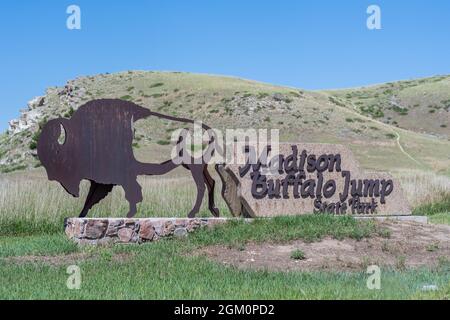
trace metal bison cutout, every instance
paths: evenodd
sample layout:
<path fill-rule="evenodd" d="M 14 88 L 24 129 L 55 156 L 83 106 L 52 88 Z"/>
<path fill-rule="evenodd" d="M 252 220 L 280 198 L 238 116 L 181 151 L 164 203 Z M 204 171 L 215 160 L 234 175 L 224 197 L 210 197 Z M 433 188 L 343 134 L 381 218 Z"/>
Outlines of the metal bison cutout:
<path fill-rule="evenodd" d="M 141 188 L 137 181 L 137 175 L 163 175 L 180 165 L 171 160 L 158 164 L 140 162 L 135 159 L 132 148 L 133 132 L 132 123 L 140 119 L 151 116 L 182 122 L 193 123 L 190 119 L 179 118 L 156 113 L 130 102 L 114 99 L 102 99 L 88 102 L 77 110 L 70 119 L 60 118 L 49 121 L 43 128 L 38 141 L 37 151 L 39 159 L 46 170 L 49 180 L 58 181 L 66 191 L 75 197 L 79 197 L 79 184 L 84 178 L 91 182 L 89 193 L 79 217 L 85 217 L 90 209 L 104 198 L 117 185 L 122 186 L 125 192 L 125 197 L 129 204 L 128 217 L 133 217 L 137 211 L 136 204 L 143 200 Z M 209 209 L 215 217 L 220 215 L 214 203 L 214 182 L 207 169 L 207 165 L 203 160 L 199 163 L 192 161 L 180 164 L 190 171 L 197 186 L 197 196 L 194 206 L 187 217 L 194 217 L 198 213 L 206 187 L 208 188 Z M 66 140 L 62 143 L 58 141 L 63 128 Z M 204 125 L 205 130 L 210 128 Z M 180 138 L 179 143 L 184 139 Z"/>

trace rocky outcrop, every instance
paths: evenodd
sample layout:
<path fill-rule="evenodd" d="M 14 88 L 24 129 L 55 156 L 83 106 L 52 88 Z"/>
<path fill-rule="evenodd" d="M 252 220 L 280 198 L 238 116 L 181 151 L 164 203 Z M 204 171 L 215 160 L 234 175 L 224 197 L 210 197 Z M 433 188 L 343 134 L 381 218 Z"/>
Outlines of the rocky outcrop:
<path fill-rule="evenodd" d="M 59 109 L 60 113 L 66 106 L 67 110 L 71 108 L 75 110 L 81 105 L 86 94 L 86 88 L 78 86 L 76 80 L 71 80 L 63 87 L 57 87 L 49 88 L 44 96 L 38 96 L 34 98 L 27 103 L 27 109 L 20 110 L 20 118 L 9 121 L 8 133 L 12 135 L 19 133 L 26 130 L 32 129 L 38 125 L 40 121 L 42 121 L 44 117 L 57 116 L 59 114 L 52 114 L 52 110 L 56 110 Z M 53 99 L 54 103 L 50 104 L 48 99 Z"/>
<path fill-rule="evenodd" d="M 38 124 L 39 121 L 42 117 L 42 109 L 45 105 L 45 96 L 38 96 L 28 102 L 27 105 L 28 109 L 20 110 L 21 116 L 17 119 L 12 119 L 9 123 L 8 133 L 13 135 L 29 129 L 34 126 Z"/>
<path fill-rule="evenodd" d="M 52 87 L 47 89 L 44 96 L 38 96 L 34 98 L 27 103 L 27 108 L 20 110 L 20 114 L 19 118 L 9 121 L 9 125 L 5 135 L 0 136 L 2 145 L 0 145 L 0 172 L 8 172 L 33 167 L 39 164 L 37 159 L 36 144 L 41 124 L 51 119 L 58 117 L 69 117 L 86 99 L 87 91 L 80 82 L 80 79 L 70 80 L 64 87 Z"/>

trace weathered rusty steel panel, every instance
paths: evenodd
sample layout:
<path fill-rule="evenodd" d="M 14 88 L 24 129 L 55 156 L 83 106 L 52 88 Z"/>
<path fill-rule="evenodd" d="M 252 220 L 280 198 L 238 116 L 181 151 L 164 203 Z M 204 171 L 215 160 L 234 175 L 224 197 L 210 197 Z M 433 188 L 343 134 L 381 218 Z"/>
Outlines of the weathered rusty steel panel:
<path fill-rule="evenodd" d="M 107 196 L 114 186 L 118 185 L 122 186 L 125 192 L 125 197 L 130 206 L 127 217 L 133 217 L 137 211 L 136 204 L 142 201 L 142 192 L 137 180 L 137 175 L 162 175 L 172 170 L 178 166 L 172 159 L 159 164 L 147 163 L 140 162 L 135 159 L 132 148 L 133 132 L 132 123 L 140 119 L 151 116 L 193 124 L 193 120 L 165 115 L 154 112 L 130 102 L 117 99 L 103 99 L 91 101 L 80 107 L 70 119 L 60 118 L 49 121 L 43 128 L 39 138 L 37 150 L 39 159 L 46 170 L 49 180 L 58 181 L 66 191 L 75 197 L 79 197 L 79 185 L 82 179 L 87 179 L 92 183 L 80 217 L 84 217 L 93 206 Z M 217 217 L 219 213 L 214 204 L 214 188 L 215 182 L 210 175 L 207 168 L 207 164 L 203 161 L 199 164 L 192 162 L 180 164 L 191 172 L 197 187 L 197 198 L 194 206 L 188 216 L 193 218 L 199 210 L 206 186 L 208 190 L 209 202 L 209 210 Z M 61 129 L 65 131 L 65 139 L 63 143 L 57 142 L 61 134 Z"/>

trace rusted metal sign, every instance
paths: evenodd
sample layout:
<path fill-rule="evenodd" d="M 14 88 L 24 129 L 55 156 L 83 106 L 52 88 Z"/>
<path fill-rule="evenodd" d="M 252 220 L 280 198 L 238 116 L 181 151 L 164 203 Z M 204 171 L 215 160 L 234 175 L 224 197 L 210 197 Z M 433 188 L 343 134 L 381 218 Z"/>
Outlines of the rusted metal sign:
<path fill-rule="evenodd" d="M 130 102 L 117 99 L 101 99 L 91 101 L 80 107 L 70 119 L 60 118 L 49 121 L 43 128 L 37 146 L 38 156 L 47 173 L 49 180 L 58 181 L 66 191 L 75 197 L 79 197 L 79 184 L 84 179 L 89 180 L 91 184 L 90 189 L 80 216 L 85 217 L 91 208 L 107 196 L 116 185 L 122 186 L 125 192 L 125 197 L 129 204 L 128 217 L 133 217 L 137 210 L 136 205 L 143 200 L 141 187 L 137 181 L 137 175 L 162 175 L 181 165 L 190 171 L 196 184 L 197 190 L 197 196 L 194 206 L 187 217 L 194 217 L 198 212 L 206 189 L 208 190 L 209 204 L 209 209 L 214 216 L 219 216 L 219 212 L 214 203 L 214 190 L 215 182 L 208 172 L 207 165 L 204 161 L 190 161 L 186 163 L 176 163 L 171 159 L 159 164 L 139 162 L 135 159 L 132 148 L 133 132 L 132 123 L 140 119 L 152 116 L 180 122 L 193 123 L 193 120 L 169 116 L 154 112 Z M 58 141 L 62 129 L 64 133 L 64 141 Z M 182 136 L 177 143 L 183 143 Z M 204 129 L 210 129 L 204 125 Z"/>

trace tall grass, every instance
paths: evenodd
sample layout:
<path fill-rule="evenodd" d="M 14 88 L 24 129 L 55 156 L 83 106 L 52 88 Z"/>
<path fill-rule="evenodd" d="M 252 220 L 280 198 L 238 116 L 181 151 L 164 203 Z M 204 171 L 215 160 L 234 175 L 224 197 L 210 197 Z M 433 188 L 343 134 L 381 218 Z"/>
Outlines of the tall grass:
<path fill-rule="evenodd" d="M 435 203 L 441 203 L 446 201 L 450 196 L 450 178 L 446 176 L 436 174 L 432 172 L 428 172 L 411 170 L 405 170 L 394 173 L 395 178 L 399 180 L 401 185 L 410 204 L 414 208 Z"/>
<path fill-rule="evenodd" d="M 0 176 L 0 235 L 45 233 L 51 234 L 62 230 L 64 218 L 77 216 L 81 210 L 89 188 L 89 184 L 86 180 L 81 183 L 80 198 L 74 198 L 66 193 L 58 183 L 47 181 L 43 175 L 34 175 L 30 177 L 24 174 L 9 175 Z M 156 217 L 160 216 L 179 217 L 185 217 L 192 208 L 196 197 L 196 189 L 192 178 L 184 176 L 175 178 L 139 177 L 137 181 L 141 184 L 144 201 L 138 205 L 138 212 L 136 217 Z M 89 217 L 125 217 L 128 210 L 128 204 L 124 197 L 124 190 L 120 187 L 115 187 L 109 195 L 89 212 Z M 229 215 L 228 209 L 220 194 L 221 186 L 220 179 L 216 179 L 216 205 L 223 216 Z M 207 207 L 207 196 L 205 195 L 199 216 L 211 216 Z"/>
<path fill-rule="evenodd" d="M 58 183 L 48 181 L 41 170 L 31 172 L 0 175 L 0 235 L 25 234 L 50 234 L 62 231 L 64 218 L 77 216 L 81 210 L 90 184 L 84 180 L 81 185 L 80 199 L 74 198 L 67 194 Z M 192 177 L 184 175 L 159 177 L 139 177 L 138 180 L 142 187 L 144 200 L 138 207 L 137 217 L 185 217 L 192 207 L 196 196 L 196 189 Z M 400 171 L 393 174 L 400 182 L 415 213 L 427 214 L 429 207 L 444 212 L 450 212 L 449 204 L 450 190 L 450 178 L 429 172 L 411 171 Z M 125 217 L 128 210 L 128 204 L 125 199 L 123 189 L 119 187 L 115 187 L 110 195 L 88 213 L 90 217 Z M 220 179 L 216 176 L 216 204 L 220 211 L 222 216 L 230 216 L 229 210 L 220 194 L 221 186 Z M 199 215 L 207 217 L 211 216 L 207 208 L 207 199 L 206 194 Z"/>

